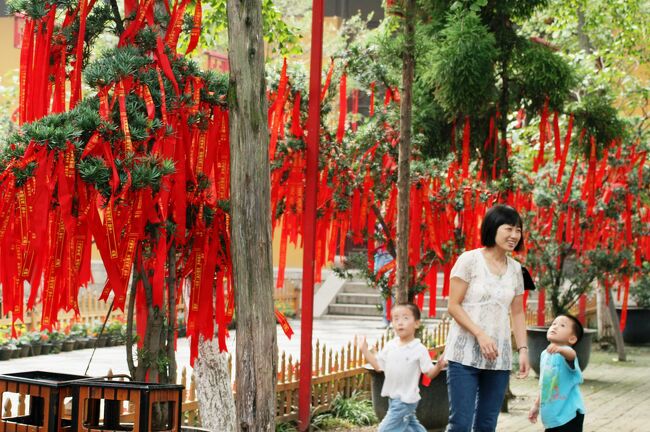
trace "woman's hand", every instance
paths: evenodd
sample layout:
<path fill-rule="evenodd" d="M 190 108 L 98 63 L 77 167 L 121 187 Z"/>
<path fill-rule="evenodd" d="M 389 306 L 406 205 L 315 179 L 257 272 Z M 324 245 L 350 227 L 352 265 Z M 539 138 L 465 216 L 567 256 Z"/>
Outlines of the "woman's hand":
<path fill-rule="evenodd" d="M 528 354 L 528 348 L 523 347 L 519 351 L 519 370 L 517 374 L 516 373 L 516 378 L 521 379 L 525 378 L 529 375 L 530 369 L 530 364 Z"/>
<path fill-rule="evenodd" d="M 483 332 L 482 332 L 477 336 L 477 340 L 480 346 L 481 352 L 486 359 L 490 361 L 494 361 L 498 356 L 498 351 L 496 343 L 493 339 Z"/>

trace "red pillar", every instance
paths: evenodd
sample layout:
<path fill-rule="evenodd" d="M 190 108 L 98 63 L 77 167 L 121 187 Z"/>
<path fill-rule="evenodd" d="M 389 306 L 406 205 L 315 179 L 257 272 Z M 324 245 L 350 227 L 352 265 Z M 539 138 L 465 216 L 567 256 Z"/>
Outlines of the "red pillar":
<path fill-rule="evenodd" d="M 323 22 L 323 0 L 313 0 L 312 15 L 312 29 L 309 98 L 309 111 L 307 129 L 306 177 L 304 218 L 303 223 L 304 243 L 302 285 L 301 342 L 299 394 L 299 430 L 304 431 L 309 429 L 311 406 L 312 347 L 313 301 L 316 222 L 317 185 L 318 167 L 318 158 L 320 135 L 320 105 L 322 54 Z"/>

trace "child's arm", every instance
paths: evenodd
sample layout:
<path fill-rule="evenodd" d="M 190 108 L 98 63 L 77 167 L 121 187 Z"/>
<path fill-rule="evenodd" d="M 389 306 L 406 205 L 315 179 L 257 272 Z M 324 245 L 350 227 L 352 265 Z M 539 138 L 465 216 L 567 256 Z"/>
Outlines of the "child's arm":
<path fill-rule="evenodd" d="M 432 367 L 424 374 L 426 375 L 431 379 L 435 378 L 440 372 L 442 370 L 447 366 L 447 362 L 444 357 L 444 355 L 442 355 L 438 360 L 435 365 L 430 366 Z"/>
<path fill-rule="evenodd" d="M 538 417 L 540 405 L 540 396 L 539 393 L 534 403 L 529 412 L 528 417 L 528 418 L 531 423 L 536 423 Z"/>
<path fill-rule="evenodd" d="M 554 343 L 550 343 L 546 350 L 549 354 L 556 353 L 560 353 L 569 363 L 573 364 L 573 362 L 576 357 L 576 353 L 574 349 L 569 346 L 563 346 L 557 345 Z"/>
<path fill-rule="evenodd" d="M 376 371 L 381 371 L 382 368 L 377 360 L 375 355 L 369 350 L 368 344 L 365 336 L 363 336 L 360 348 L 362 353 L 364 357 L 372 366 Z"/>

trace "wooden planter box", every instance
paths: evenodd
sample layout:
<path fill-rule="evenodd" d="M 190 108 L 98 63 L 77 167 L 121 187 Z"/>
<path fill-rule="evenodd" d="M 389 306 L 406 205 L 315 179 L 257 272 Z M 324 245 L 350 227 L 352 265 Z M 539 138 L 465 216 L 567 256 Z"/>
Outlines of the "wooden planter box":
<path fill-rule="evenodd" d="M 0 422 L 0 432 L 11 431 L 31 431 L 48 432 L 73 431 L 71 413 L 65 410 L 65 399 L 73 396 L 73 389 L 71 383 L 75 380 L 84 379 L 88 377 L 47 372 L 35 371 L 0 375 L 0 398 L 6 393 L 14 393 L 20 395 L 29 396 L 29 412 L 24 415 L 2 418 Z"/>
<path fill-rule="evenodd" d="M 111 431 L 154 432 L 180 432 L 181 428 L 182 393 L 183 385 L 146 383 L 127 381 L 119 381 L 98 378 L 74 382 L 75 396 L 73 400 L 72 421 L 75 426 L 74 432 L 94 432 L 104 430 Z M 130 405 L 131 409 L 129 413 L 125 413 L 125 408 Z"/>

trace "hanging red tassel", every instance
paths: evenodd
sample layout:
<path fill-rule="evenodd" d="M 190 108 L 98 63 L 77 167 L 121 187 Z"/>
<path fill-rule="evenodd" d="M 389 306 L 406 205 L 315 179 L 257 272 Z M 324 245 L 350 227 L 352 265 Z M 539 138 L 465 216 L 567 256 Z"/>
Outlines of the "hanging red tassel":
<path fill-rule="evenodd" d="M 573 114 L 571 114 L 568 121 L 567 132 L 565 138 L 564 146 L 556 179 L 556 183 L 559 184 L 561 183 L 565 166 L 566 166 L 566 162 L 572 134 L 573 124 L 574 118 Z"/>
<path fill-rule="evenodd" d="M 347 114 L 347 77 L 345 73 L 344 73 L 341 78 L 339 94 L 339 117 L 338 124 L 337 133 L 336 137 L 337 143 L 341 144 L 345 133 L 345 126 Z"/>
<path fill-rule="evenodd" d="M 198 43 L 200 35 L 201 30 L 202 12 L 201 0 L 196 0 L 195 11 L 193 22 L 193 27 L 191 31 L 190 40 L 188 46 L 186 50 L 186 55 L 193 51 L 196 47 Z"/>
<path fill-rule="evenodd" d="M 549 102 L 547 98 L 542 111 L 539 129 L 540 134 L 539 137 L 539 151 L 538 155 L 534 161 L 533 172 L 538 172 L 539 168 L 543 166 L 545 161 L 544 160 L 545 145 L 547 137 L 546 134 L 548 122 L 548 104 Z"/>
<path fill-rule="evenodd" d="M 436 311 L 437 281 L 437 276 L 438 270 L 437 265 L 433 264 L 430 268 L 427 274 L 426 279 L 426 284 L 429 288 L 429 317 L 434 317 L 437 315 Z"/>
<path fill-rule="evenodd" d="M 450 284 L 450 278 L 451 270 L 452 268 L 451 263 L 446 263 L 444 266 L 444 279 L 442 295 L 445 298 L 449 296 Z"/>
<path fill-rule="evenodd" d="M 469 116 L 465 116 L 465 122 L 463 136 L 462 159 L 462 176 L 464 179 L 468 179 L 469 174 L 470 144 L 470 121 Z"/>
<path fill-rule="evenodd" d="M 357 132 L 357 119 L 358 115 L 359 99 L 359 90 L 355 88 L 352 92 L 352 120 L 351 127 L 353 132 Z"/>
<path fill-rule="evenodd" d="M 375 82 L 373 81 L 370 85 L 371 91 L 370 95 L 369 108 L 369 116 L 372 117 L 374 116 L 375 95 Z"/>
<path fill-rule="evenodd" d="M 624 285 L 623 287 L 624 291 L 622 307 L 620 321 L 620 329 L 622 332 L 625 328 L 627 319 L 628 305 L 629 296 L 630 280 L 629 276 L 624 276 Z"/>
<path fill-rule="evenodd" d="M 560 160 L 562 156 L 561 145 L 561 141 L 559 125 L 558 112 L 554 111 L 553 123 L 554 141 L 554 146 L 555 150 L 554 157 L 554 162 L 556 163 Z"/>
<path fill-rule="evenodd" d="M 545 290 L 541 288 L 538 292 L 537 316 L 537 325 L 540 326 L 544 326 L 545 324 Z"/>
<path fill-rule="evenodd" d="M 321 91 L 321 102 L 324 100 L 328 90 L 331 82 L 334 69 L 334 60 L 332 59 L 330 63 L 329 69 L 326 77 L 325 82 Z"/>

